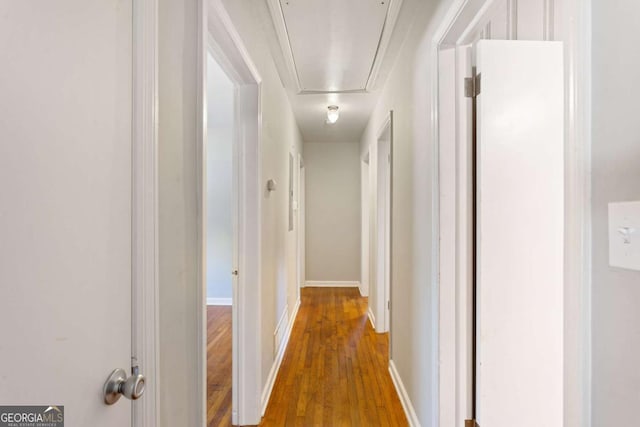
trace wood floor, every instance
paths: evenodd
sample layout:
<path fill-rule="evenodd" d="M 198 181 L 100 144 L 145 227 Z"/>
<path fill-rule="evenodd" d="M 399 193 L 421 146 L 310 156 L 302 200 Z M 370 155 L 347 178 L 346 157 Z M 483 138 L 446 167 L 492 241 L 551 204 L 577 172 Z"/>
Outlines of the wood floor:
<path fill-rule="evenodd" d="M 303 288 L 301 292 L 301 305 L 281 367 L 261 426 L 354 426 L 408 426 L 407 420 L 388 371 L 388 334 L 375 334 L 367 318 L 367 299 L 360 297 L 358 288 Z M 209 306 L 208 311 L 208 407 L 207 418 L 209 427 L 231 426 L 231 307 Z"/>
<path fill-rule="evenodd" d="M 232 396 L 232 306 L 207 306 L 207 332 L 208 336 L 207 351 L 207 423 L 208 427 L 231 426 Z"/>
<path fill-rule="evenodd" d="M 388 335 L 375 333 L 367 319 L 367 299 L 360 297 L 358 288 L 302 288 L 301 305 L 283 361 L 261 426 L 404 426 L 408 424 L 388 370 Z"/>

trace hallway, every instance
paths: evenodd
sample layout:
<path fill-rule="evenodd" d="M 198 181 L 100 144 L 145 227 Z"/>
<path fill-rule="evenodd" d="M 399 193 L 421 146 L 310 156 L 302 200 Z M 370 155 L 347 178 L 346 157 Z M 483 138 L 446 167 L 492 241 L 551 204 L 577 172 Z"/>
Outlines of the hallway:
<path fill-rule="evenodd" d="M 613 427 L 633 424 L 640 401 L 640 285 L 640 121 L 636 117 L 640 55 L 635 28 L 640 20 L 640 1 L 568 0 L 207 0 L 29 1 L 5 0 L 0 10 L 0 236 L 0 426 L 36 419 L 58 425 L 102 427 L 332 426 L 491 427 Z"/>
<path fill-rule="evenodd" d="M 406 426 L 407 421 L 388 371 L 388 334 L 376 334 L 367 318 L 367 299 L 360 296 L 357 288 L 302 288 L 301 293 L 301 304 L 284 358 L 261 426 L 336 426 Z"/>

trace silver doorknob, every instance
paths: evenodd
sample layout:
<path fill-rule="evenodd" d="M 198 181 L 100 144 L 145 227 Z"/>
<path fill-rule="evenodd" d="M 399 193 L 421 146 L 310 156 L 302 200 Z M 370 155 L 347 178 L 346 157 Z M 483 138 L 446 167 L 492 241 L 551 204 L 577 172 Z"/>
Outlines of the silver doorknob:
<path fill-rule="evenodd" d="M 116 369 L 111 374 L 107 380 L 103 388 L 104 402 L 108 405 L 114 405 L 122 395 L 131 400 L 137 400 L 144 394 L 145 386 L 145 376 L 138 374 L 132 375 L 127 378 L 125 370 L 121 369 Z"/>

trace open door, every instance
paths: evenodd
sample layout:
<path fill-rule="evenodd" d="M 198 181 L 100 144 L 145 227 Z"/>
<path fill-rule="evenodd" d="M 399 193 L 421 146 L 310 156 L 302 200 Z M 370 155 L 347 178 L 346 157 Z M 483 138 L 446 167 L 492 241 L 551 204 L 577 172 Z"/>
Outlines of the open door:
<path fill-rule="evenodd" d="M 143 384 L 135 381 L 119 386 L 119 381 L 131 378 L 132 354 L 132 113 L 133 1 L 95 2 L 63 0 L 54 2 L 4 2 L 1 9 L 0 44 L 3 59 L 0 73 L 0 279 L 0 412 L 5 423 L 12 418 L 7 413 L 26 413 L 40 416 L 52 426 L 131 426 L 133 405 L 126 398 L 107 406 L 103 390 L 108 376 L 119 367 L 106 400 L 113 402 L 119 391 L 132 397 L 142 392 Z M 34 408 L 9 408 L 5 405 L 45 405 Z"/>
<path fill-rule="evenodd" d="M 468 86 L 476 97 L 476 202 L 475 337 L 476 361 L 475 420 L 479 426 L 497 427 L 530 426 L 559 427 L 563 425 L 563 252 L 564 230 L 564 121 L 563 46 L 557 42 L 479 41 L 475 51 L 476 76 Z"/>

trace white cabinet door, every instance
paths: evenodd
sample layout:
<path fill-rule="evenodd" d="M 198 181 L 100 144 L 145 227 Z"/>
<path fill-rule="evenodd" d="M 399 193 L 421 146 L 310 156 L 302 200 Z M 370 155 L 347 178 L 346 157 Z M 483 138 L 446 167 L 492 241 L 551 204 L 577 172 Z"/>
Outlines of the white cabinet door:
<path fill-rule="evenodd" d="M 122 398 L 114 407 L 103 404 L 102 387 L 113 368 L 129 370 L 131 363 L 131 232 L 132 0 L 87 1 L 83 0 L 27 1 L 1 1 L 0 6 L 0 405 L 64 405 L 65 425 L 71 427 L 131 426 L 131 402 Z"/>
<path fill-rule="evenodd" d="M 478 198 L 477 345 L 478 395 L 477 420 L 480 426 L 495 427 L 559 427 L 563 425 L 563 272 L 564 190 L 564 105 L 562 44 L 555 42 L 481 41 L 476 46 L 476 64 L 481 82 L 477 102 Z"/>

